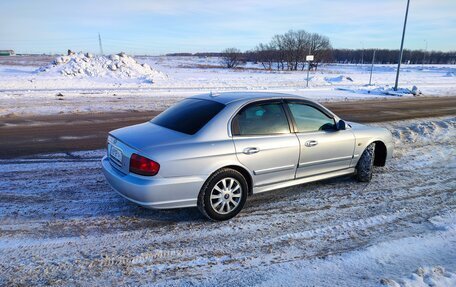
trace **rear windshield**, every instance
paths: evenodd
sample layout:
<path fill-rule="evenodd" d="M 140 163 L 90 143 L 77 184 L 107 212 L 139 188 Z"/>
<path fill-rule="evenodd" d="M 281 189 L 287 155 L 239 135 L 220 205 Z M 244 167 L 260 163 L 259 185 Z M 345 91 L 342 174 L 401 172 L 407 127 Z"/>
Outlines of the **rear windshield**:
<path fill-rule="evenodd" d="M 192 135 L 199 131 L 206 124 L 226 106 L 215 101 L 195 99 L 186 99 L 169 108 L 150 121 L 160 126 L 180 132 Z"/>

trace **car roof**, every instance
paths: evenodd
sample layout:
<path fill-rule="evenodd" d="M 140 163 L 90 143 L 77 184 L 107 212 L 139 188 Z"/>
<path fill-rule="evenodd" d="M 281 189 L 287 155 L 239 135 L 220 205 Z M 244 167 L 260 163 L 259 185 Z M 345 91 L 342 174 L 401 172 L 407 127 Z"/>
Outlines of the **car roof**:
<path fill-rule="evenodd" d="M 211 93 L 196 95 L 189 98 L 192 98 L 215 101 L 226 105 L 230 103 L 240 101 L 245 102 L 253 100 L 264 99 L 280 99 L 284 98 L 293 99 L 299 99 L 311 101 L 309 99 L 301 96 L 283 93 L 265 92 L 235 92 Z"/>

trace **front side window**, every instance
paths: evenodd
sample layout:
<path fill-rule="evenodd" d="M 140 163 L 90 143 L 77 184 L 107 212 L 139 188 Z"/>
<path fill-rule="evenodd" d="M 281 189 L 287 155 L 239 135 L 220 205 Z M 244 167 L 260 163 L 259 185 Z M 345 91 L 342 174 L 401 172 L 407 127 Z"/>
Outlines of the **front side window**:
<path fill-rule="evenodd" d="M 282 105 L 280 102 L 273 103 L 269 102 L 270 103 L 259 103 L 251 104 L 241 110 L 233 120 L 232 131 L 234 135 L 267 135 L 284 134 L 290 132 L 288 121 Z"/>
<path fill-rule="evenodd" d="M 331 130 L 335 128 L 335 123 L 334 119 L 330 117 L 316 108 L 309 105 L 297 103 L 289 103 L 288 105 L 296 124 L 297 132 L 312 132 L 326 130 Z"/>
<path fill-rule="evenodd" d="M 195 99 L 186 99 L 171 107 L 153 119 L 151 122 L 160 126 L 183 133 L 192 135 L 199 131 L 206 124 L 226 106 L 215 101 Z"/>

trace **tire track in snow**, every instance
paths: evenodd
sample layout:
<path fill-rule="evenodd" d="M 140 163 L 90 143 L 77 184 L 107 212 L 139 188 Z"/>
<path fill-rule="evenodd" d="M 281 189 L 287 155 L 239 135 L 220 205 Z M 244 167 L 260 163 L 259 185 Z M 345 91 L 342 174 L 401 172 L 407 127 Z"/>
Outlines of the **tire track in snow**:
<path fill-rule="evenodd" d="M 438 214 L 455 211 L 456 199 L 454 195 L 456 176 L 441 163 L 447 160 L 454 169 L 454 158 L 447 159 L 454 145 L 454 119 L 433 120 L 438 127 L 442 121 L 449 127 L 427 131 L 417 128 L 409 129 L 413 133 L 426 133 L 421 137 L 417 136 L 417 141 L 397 146 L 401 157 L 393 160 L 387 167 L 378 169 L 371 184 L 359 184 L 347 177 L 285 189 L 252 197 L 250 203 L 240 215 L 229 222 L 213 223 L 203 220 L 195 210 L 169 211 L 151 211 L 138 208 L 117 197 L 102 180 L 97 162 L 59 162 L 61 158 L 45 163 L 20 163 L 21 168 L 13 163 L 0 166 L 0 176 L 4 189 L 0 189 L 0 224 L 0 250 L 0 284 L 9 285 L 24 283 L 33 284 L 68 285 L 67 283 L 101 285 L 114 274 L 123 274 L 123 284 L 165 283 L 171 278 L 176 282 L 240 268 L 263 266 L 305 258 L 315 258 L 359 249 L 383 241 L 430 232 L 428 219 Z M 19 169 L 35 172 L 31 179 L 40 185 L 37 189 L 25 190 L 27 177 L 16 174 Z M 26 203 L 8 201 L 8 196 L 15 193 L 31 200 Z M 397 130 L 422 123 L 391 123 L 390 128 Z M 36 195 L 52 195 L 47 202 L 32 202 Z M 56 208 L 61 218 L 54 218 L 48 207 Z M 12 214 L 16 208 L 31 211 L 27 213 Z M 57 186 L 62 179 L 67 179 L 66 185 Z M 422 164 L 423 154 L 430 155 Z M 423 121 L 422 126 L 428 126 L 427 121 Z M 395 142 L 400 143 L 399 134 Z"/>

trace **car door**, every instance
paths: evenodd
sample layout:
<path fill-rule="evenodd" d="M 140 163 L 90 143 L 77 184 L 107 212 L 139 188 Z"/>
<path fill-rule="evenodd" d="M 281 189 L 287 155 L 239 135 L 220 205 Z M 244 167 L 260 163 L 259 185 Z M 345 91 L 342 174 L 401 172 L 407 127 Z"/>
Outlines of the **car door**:
<path fill-rule="evenodd" d="M 298 167 L 296 173 L 296 178 L 306 177 L 349 168 L 353 156 L 355 145 L 355 138 L 353 133 L 350 128 L 343 130 L 337 130 L 335 120 L 330 114 L 320 107 L 310 102 L 295 100 L 288 100 L 287 106 L 292 117 L 296 133 L 300 143 L 300 155 Z"/>
<path fill-rule="evenodd" d="M 240 110 L 237 115 L 233 118 L 232 125 L 232 134 L 238 160 L 253 173 L 254 186 L 260 186 L 294 179 L 299 157 L 299 151 L 300 147 L 299 142 L 295 134 L 290 131 L 291 125 L 288 120 L 283 104 L 281 100 L 263 101 L 251 103 Z"/>

